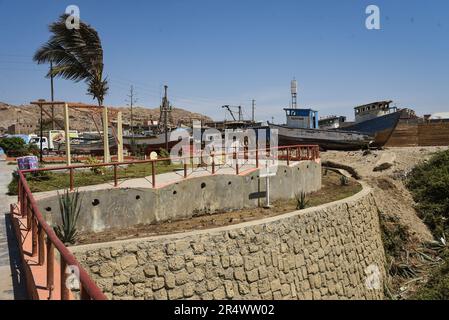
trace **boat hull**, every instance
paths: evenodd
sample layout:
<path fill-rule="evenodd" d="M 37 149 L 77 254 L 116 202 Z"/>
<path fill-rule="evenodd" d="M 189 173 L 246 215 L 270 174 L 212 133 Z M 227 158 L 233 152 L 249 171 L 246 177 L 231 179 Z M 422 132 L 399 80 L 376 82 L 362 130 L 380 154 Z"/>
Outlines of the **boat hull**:
<path fill-rule="evenodd" d="M 315 144 L 320 146 L 321 149 L 326 150 L 358 150 L 368 146 L 373 139 L 372 136 L 355 132 L 332 130 L 309 129 L 295 128 L 270 124 L 269 128 L 278 130 L 279 145 Z"/>
<path fill-rule="evenodd" d="M 358 123 L 345 127 L 344 126 L 344 130 L 348 130 L 371 135 L 374 136 L 374 141 L 372 144 L 373 147 L 383 147 L 387 143 L 398 124 L 402 114 L 407 111 L 401 110 L 396 112 L 382 116 L 369 120 Z"/>

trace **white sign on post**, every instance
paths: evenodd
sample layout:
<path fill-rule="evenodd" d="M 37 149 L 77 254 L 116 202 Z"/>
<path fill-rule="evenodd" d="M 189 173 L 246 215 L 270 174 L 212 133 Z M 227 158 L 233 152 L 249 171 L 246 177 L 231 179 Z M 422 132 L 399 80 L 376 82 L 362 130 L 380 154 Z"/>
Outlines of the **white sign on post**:
<path fill-rule="evenodd" d="M 265 168 L 261 169 L 260 172 L 259 177 L 262 178 L 266 178 L 266 203 L 265 208 L 269 208 L 271 207 L 270 202 L 270 184 L 269 177 L 276 176 L 277 168 L 277 166 L 268 167 L 268 162 L 266 162 Z"/>

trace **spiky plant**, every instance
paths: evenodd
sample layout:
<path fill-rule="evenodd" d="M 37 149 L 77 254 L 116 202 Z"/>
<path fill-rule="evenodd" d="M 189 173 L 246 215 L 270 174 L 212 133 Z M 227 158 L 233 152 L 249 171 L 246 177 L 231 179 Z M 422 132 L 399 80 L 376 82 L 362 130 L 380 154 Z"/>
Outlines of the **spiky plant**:
<path fill-rule="evenodd" d="M 349 184 L 349 178 L 343 175 L 340 178 L 340 182 L 341 186 L 348 186 Z"/>
<path fill-rule="evenodd" d="M 46 76 L 48 77 L 53 76 L 75 81 L 76 82 L 83 80 L 87 83 L 88 87 L 87 93 L 97 100 L 100 106 L 103 104 L 104 98 L 108 91 L 108 83 L 107 79 L 103 78 L 103 51 L 101 41 L 98 34 L 95 29 L 81 21 L 78 29 L 68 29 L 66 26 L 66 21 L 69 15 L 65 14 L 49 26 L 49 30 L 52 34 L 48 42 L 36 51 L 33 60 L 39 64 L 49 63 L 53 63 L 53 67 Z"/>
<path fill-rule="evenodd" d="M 79 191 L 70 192 L 66 189 L 61 197 L 58 192 L 60 212 L 62 221 L 62 224 L 54 227 L 54 230 L 56 234 L 61 241 L 66 244 L 74 244 L 76 241 L 78 232 L 76 227 L 80 212 L 82 200 Z"/>
<path fill-rule="evenodd" d="M 296 209 L 298 210 L 302 210 L 306 208 L 309 202 L 307 199 L 306 193 L 305 192 L 301 192 L 301 193 L 296 195 L 296 203 L 297 201 Z"/>

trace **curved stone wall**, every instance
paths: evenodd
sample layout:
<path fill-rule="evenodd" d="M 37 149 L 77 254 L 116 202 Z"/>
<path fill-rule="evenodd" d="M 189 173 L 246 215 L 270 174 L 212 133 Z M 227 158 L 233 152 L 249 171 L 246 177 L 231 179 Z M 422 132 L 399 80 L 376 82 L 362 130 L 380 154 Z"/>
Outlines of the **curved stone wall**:
<path fill-rule="evenodd" d="M 379 229 L 378 212 L 370 188 L 364 187 L 363 191 L 348 199 L 271 218 L 225 227 L 165 236 L 89 245 L 71 248 L 80 262 L 111 299 L 382 299 L 385 257 Z"/>
<path fill-rule="evenodd" d="M 255 170 L 247 174 L 235 175 L 229 175 L 219 174 L 187 179 L 156 189 L 148 188 L 115 188 L 99 189 L 95 187 L 88 187 L 80 188 L 82 195 L 82 205 L 80 217 L 77 226 L 80 231 L 92 231 L 96 232 L 115 227 L 127 227 L 139 224 L 146 224 L 186 218 L 199 214 L 209 214 L 221 210 L 233 210 L 257 206 L 259 200 L 263 204 L 265 200 L 265 194 L 266 188 L 265 179 L 259 179 L 259 171 Z M 302 161 L 291 166 L 279 166 L 276 176 L 270 178 L 270 196 L 271 200 L 284 199 L 291 199 L 301 192 L 307 193 L 319 190 L 321 186 L 321 163 L 313 161 Z M 60 224 L 58 197 L 55 192 L 36 195 L 38 206 L 50 225 Z"/>

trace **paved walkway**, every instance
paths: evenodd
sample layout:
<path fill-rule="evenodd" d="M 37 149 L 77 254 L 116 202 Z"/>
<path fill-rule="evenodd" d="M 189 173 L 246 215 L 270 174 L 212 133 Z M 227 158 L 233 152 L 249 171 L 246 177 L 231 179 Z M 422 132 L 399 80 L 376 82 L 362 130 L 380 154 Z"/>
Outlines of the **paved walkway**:
<path fill-rule="evenodd" d="M 17 201 L 17 196 L 7 196 L 7 186 L 11 180 L 11 175 L 15 168 L 15 166 L 7 165 L 5 161 L 0 161 L 0 300 L 26 299 L 25 286 L 21 277 L 20 262 L 20 254 L 15 237 L 12 231 L 12 226 L 9 214 L 10 204 Z"/>
<path fill-rule="evenodd" d="M 156 175 L 156 188 L 160 188 L 184 180 L 184 170 L 177 170 L 175 171 Z M 119 179 L 118 184 L 118 188 L 128 188 L 139 189 L 152 188 L 152 176 L 141 178 Z M 190 167 L 187 172 L 188 175 L 187 179 L 211 175 L 211 166 L 204 168 L 196 168 L 193 172 Z M 105 189 L 114 188 L 114 182 L 108 182 L 106 183 L 88 186 L 78 188 L 79 191 L 106 190 Z M 223 165 L 221 166 L 217 165 L 215 171 L 215 175 L 236 175 L 236 168 L 228 165 Z M 46 198 L 57 194 L 57 192 L 63 192 L 63 190 L 54 190 L 45 192 L 33 193 L 35 199 L 38 200 Z M 239 175 L 245 175 L 255 170 L 257 170 L 253 164 L 245 164 L 239 167 Z M 278 165 L 286 165 L 286 161 L 279 161 Z M 289 165 L 294 166 L 300 162 L 292 162 Z M 74 176 L 76 181 L 76 171 Z"/>

